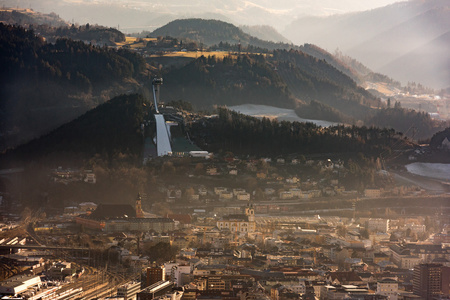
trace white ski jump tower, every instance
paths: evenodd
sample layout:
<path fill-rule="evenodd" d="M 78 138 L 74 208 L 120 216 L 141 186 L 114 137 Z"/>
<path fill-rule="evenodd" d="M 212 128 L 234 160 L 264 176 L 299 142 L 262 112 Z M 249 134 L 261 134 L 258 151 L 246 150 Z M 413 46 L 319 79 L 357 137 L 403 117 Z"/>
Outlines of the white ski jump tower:
<path fill-rule="evenodd" d="M 172 154 L 172 150 L 170 140 L 170 127 L 166 122 L 163 115 L 159 113 L 158 107 L 160 87 L 163 82 L 163 78 L 155 78 L 152 82 L 153 93 L 155 109 L 156 133 L 156 140 L 157 156 L 164 156 Z"/>

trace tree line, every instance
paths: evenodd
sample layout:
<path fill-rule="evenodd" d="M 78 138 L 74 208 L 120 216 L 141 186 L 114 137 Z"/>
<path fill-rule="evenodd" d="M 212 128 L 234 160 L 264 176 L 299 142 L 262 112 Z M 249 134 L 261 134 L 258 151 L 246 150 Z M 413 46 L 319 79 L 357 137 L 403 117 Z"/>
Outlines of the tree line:
<path fill-rule="evenodd" d="M 412 137 L 425 140 L 430 138 L 436 132 L 445 128 L 445 123 L 433 120 L 427 112 L 418 112 L 414 110 L 402 108 L 399 102 L 395 102 L 394 107 L 388 107 L 378 110 L 376 114 L 372 117 L 367 119 L 367 123 L 379 127 L 390 127 L 402 132 L 406 135 Z"/>
<path fill-rule="evenodd" d="M 194 123 L 190 129 L 191 136 L 199 146 L 213 152 L 217 152 L 222 150 L 231 151 L 237 154 L 274 157 L 281 155 L 294 154 L 339 153 L 364 153 L 368 156 L 377 156 L 384 152 L 390 153 L 392 144 L 396 143 L 396 147 L 406 147 L 401 134 L 392 129 L 382 129 L 374 127 L 363 127 L 339 125 L 324 128 L 311 123 L 305 123 L 271 120 L 267 118 L 259 119 L 243 115 L 225 108 L 218 108 L 218 118 L 205 119 L 201 122 Z"/>

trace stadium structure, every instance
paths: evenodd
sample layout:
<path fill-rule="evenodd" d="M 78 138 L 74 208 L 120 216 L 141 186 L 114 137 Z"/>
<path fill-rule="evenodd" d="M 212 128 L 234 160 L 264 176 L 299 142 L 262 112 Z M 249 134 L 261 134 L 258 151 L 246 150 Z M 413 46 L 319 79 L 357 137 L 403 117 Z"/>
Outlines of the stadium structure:
<path fill-rule="evenodd" d="M 152 82 L 153 101 L 154 111 L 150 111 L 149 115 L 155 117 L 147 124 L 147 136 L 145 130 L 146 124 L 142 124 L 144 139 L 144 152 L 143 163 L 146 165 L 147 161 L 155 157 L 174 156 L 183 156 L 202 157 L 207 158 L 209 153 L 200 149 L 190 141 L 189 137 L 183 133 L 183 129 L 184 119 L 182 114 L 176 109 L 172 107 L 160 105 L 160 90 L 163 83 L 163 78 L 155 78 Z M 171 130 L 174 126 L 178 130 Z M 156 126 L 148 126 L 150 124 Z"/>

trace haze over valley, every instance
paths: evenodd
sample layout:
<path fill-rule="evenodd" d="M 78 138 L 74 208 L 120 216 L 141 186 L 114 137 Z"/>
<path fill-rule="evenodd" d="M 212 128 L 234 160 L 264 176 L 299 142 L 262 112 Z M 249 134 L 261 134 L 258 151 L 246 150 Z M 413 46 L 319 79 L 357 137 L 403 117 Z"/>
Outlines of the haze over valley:
<path fill-rule="evenodd" d="M 332 53 L 337 49 L 363 63 L 374 71 L 383 73 L 399 81 L 405 85 L 409 82 L 416 82 L 435 89 L 449 88 L 450 84 L 448 46 L 448 37 L 450 14 L 449 3 L 444 0 L 421 1 L 417 0 L 397 2 L 392 0 L 374 1 L 243 1 L 237 0 L 224 2 L 220 1 L 197 1 L 188 3 L 175 1 L 167 1 L 163 4 L 150 1 L 72 1 L 17 1 L 3 0 L 2 4 L 7 7 L 17 7 L 30 8 L 47 13 L 54 12 L 66 20 L 80 24 L 90 23 L 119 28 L 125 33 L 139 32 L 143 30 L 151 32 L 171 21 L 182 18 L 192 18 L 215 19 L 235 24 L 239 26 L 271 26 L 285 37 L 272 35 L 275 41 L 290 41 L 298 45 L 309 43 L 314 44 Z M 269 36 L 262 34 L 261 38 L 270 40 Z"/>
<path fill-rule="evenodd" d="M 407 1 L 379 0 L 184 1 L 64 0 L 0 0 L 0 209 L 0 298 L 24 300 L 104 300 L 109 299 L 202 300 L 442 300 L 450 298 L 450 175 L 450 17 L 448 0 Z"/>

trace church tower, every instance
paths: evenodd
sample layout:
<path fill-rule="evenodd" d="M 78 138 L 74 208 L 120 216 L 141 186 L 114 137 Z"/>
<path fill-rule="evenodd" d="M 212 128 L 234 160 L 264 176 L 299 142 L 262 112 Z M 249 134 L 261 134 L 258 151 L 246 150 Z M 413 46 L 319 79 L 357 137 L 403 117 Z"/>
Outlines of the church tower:
<path fill-rule="evenodd" d="M 142 208 L 142 204 L 141 201 L 142 199 L 140 193 L 139 193 L 137 198 L 136 201 L 135 207 L 136 211 L 136 217 L 139 218 L 143 218 L 144 216 Z"/>
<path fill-rule="evenodd" d="M 251 222 L 255 222 L 255 218 L 253 204 L 251 204 L 249 203 L 245 209 L 245 215 L 248 217 L 248 221 Z"/>

